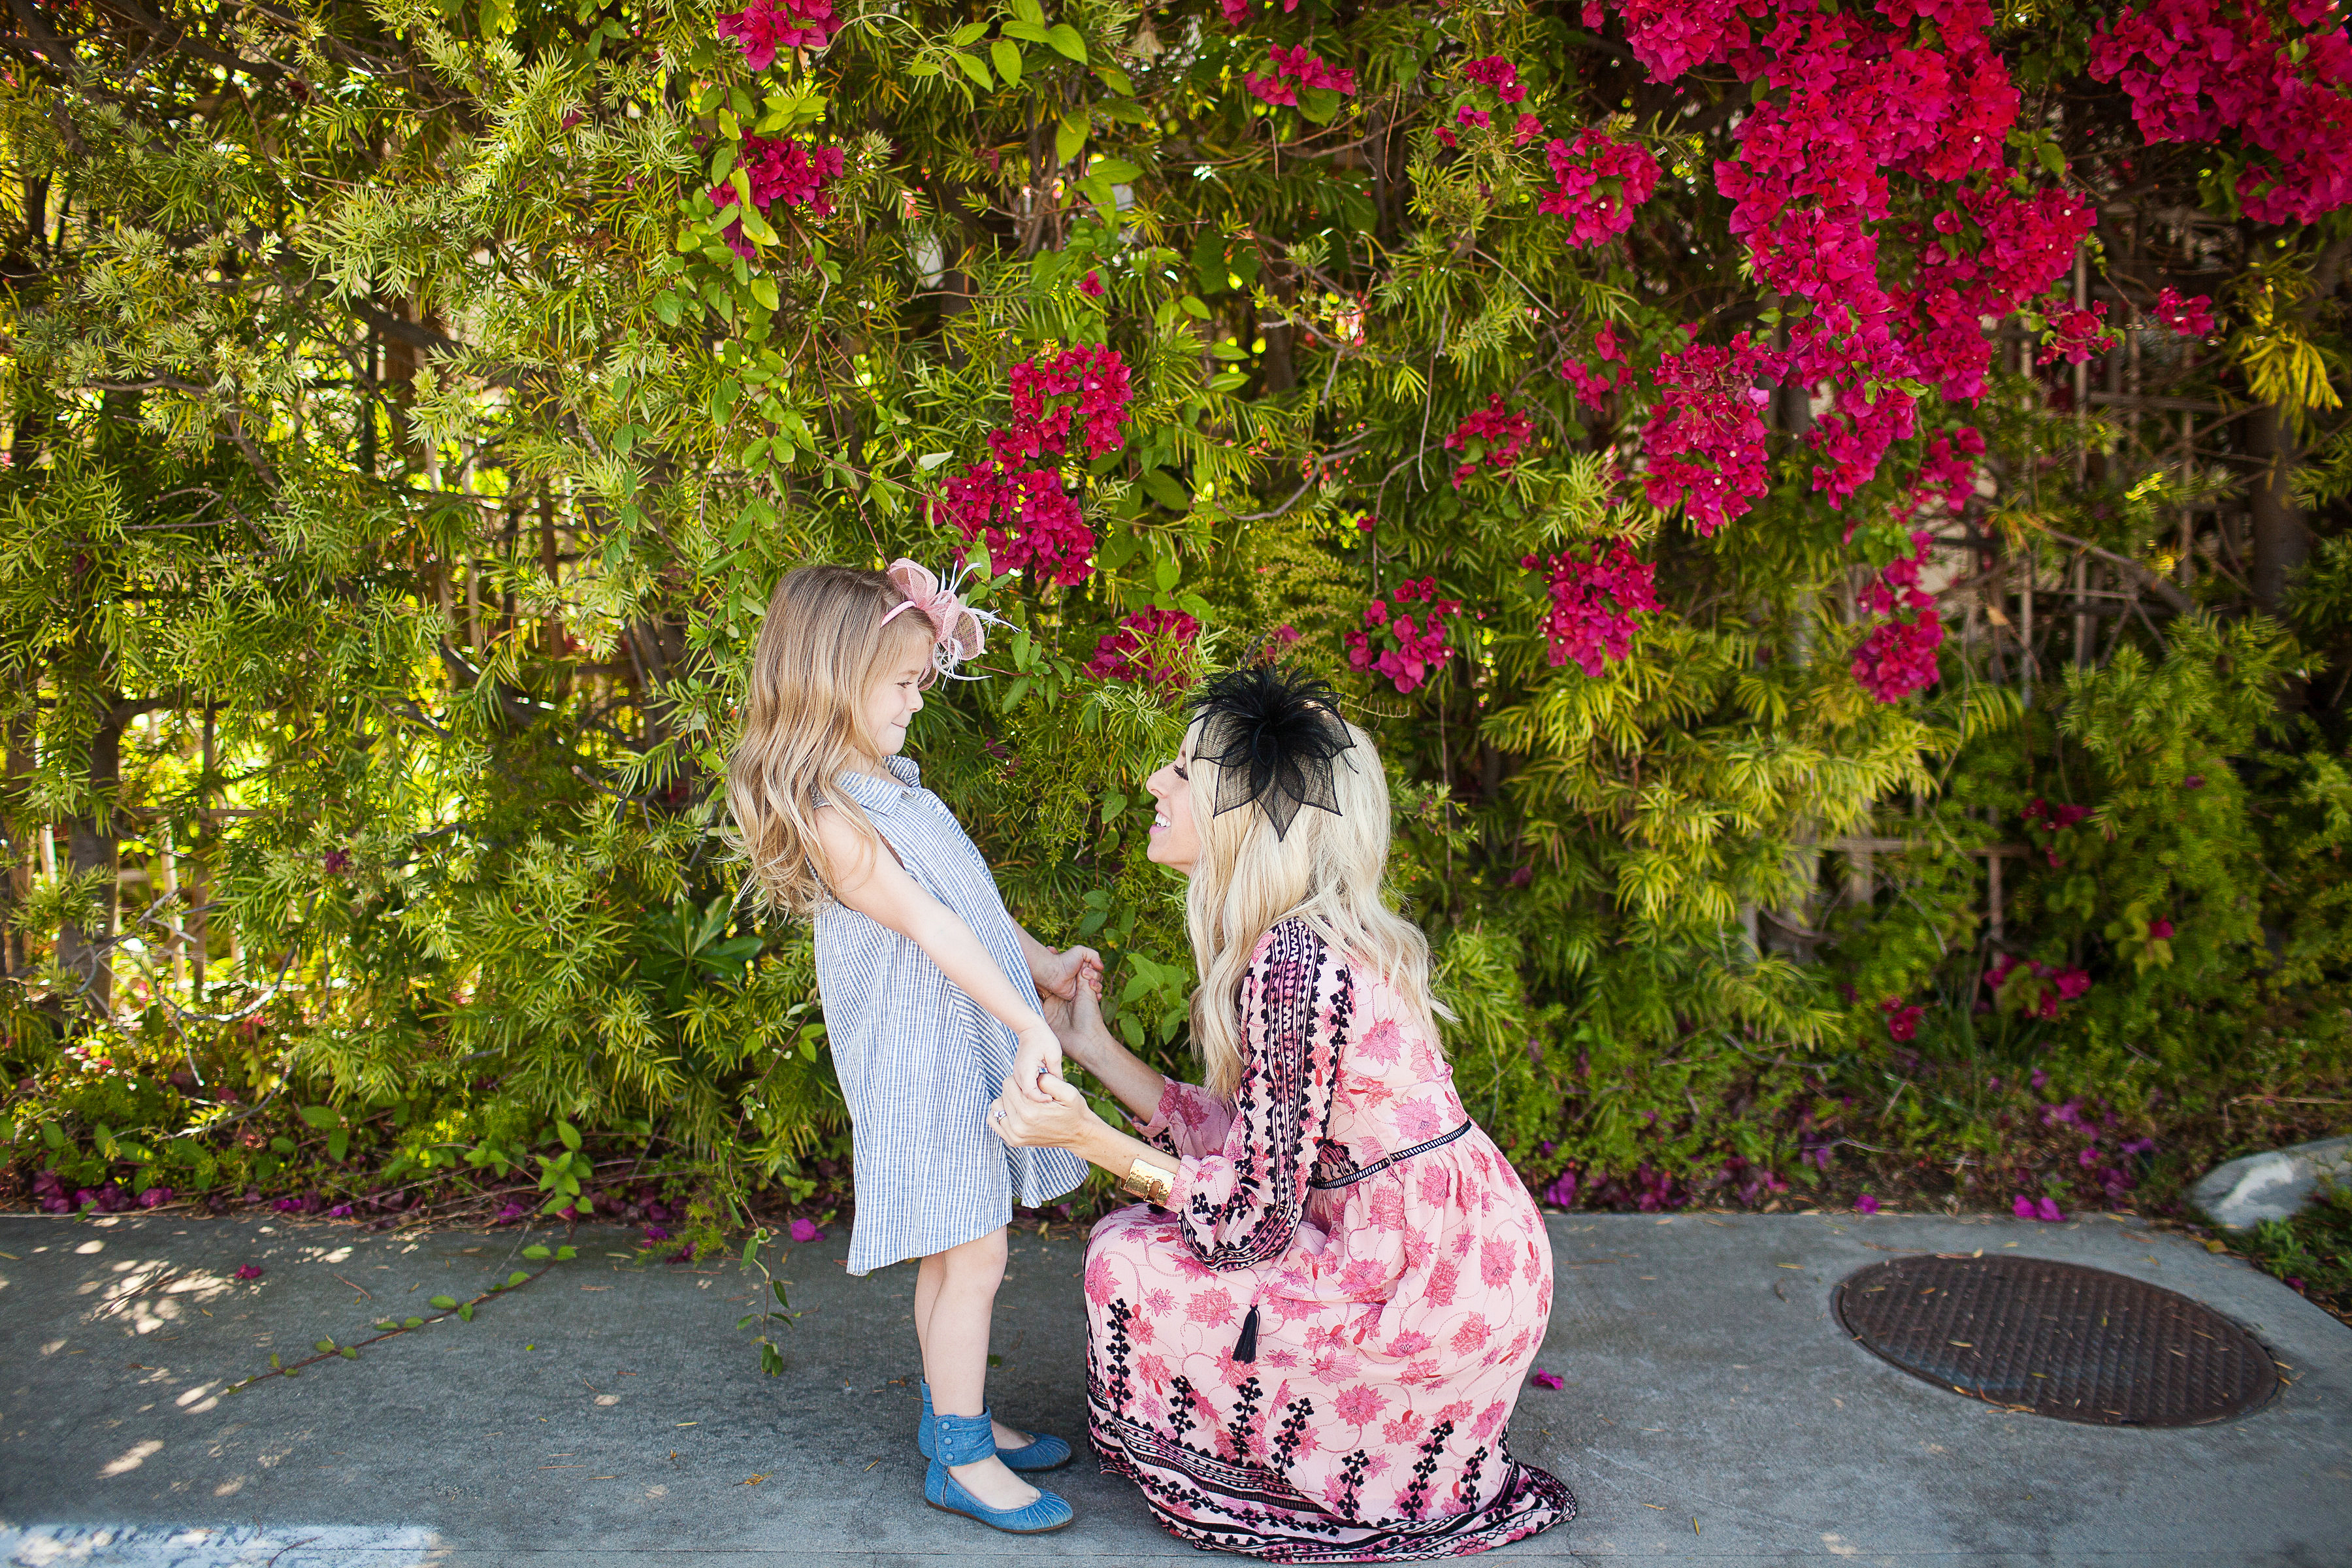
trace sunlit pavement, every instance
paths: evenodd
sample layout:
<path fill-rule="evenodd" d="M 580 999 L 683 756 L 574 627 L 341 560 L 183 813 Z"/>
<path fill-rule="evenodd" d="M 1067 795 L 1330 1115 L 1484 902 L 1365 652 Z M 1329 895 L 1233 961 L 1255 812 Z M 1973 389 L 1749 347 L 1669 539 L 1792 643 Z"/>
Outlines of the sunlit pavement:
<path fill-rule="evenodd" d="M 73 1220 L 0 1215 L 0 1552 L 22 1564 L 481 1565 L 580 1561 L 876 1564 L 972 1558 L 1116 1565 L 1204 1562 L 1156 1531 L 1132 1489 L 1080 1460 L 1050 1482 L 1076 1505 L 1078 1523 L 1055 1536 L 1010 1539 L 920 1506 L 909 1268 L 847 1279 L 845 1233 L 792 1249 L 782 1268 L 800 1321 L 781 1330 L 787 1371 L 765 1377 L 740 1318 L 762 1305 L 736 1265 L 641 1266 L 627 1258 L 634 1232 L 583 1230 L 577 1258 L 460 1322 L 452 1320 L 225 1396 L 226 1384 L 414 1314 L 436 1294 L 467 1300 L 526 1264 L 520 1249 L 561 1236 L 458 1232 L 404 1237 L 332 1226 L 163 1215 Z M 1563 1476 L 1584 1510 L 1572 1525 L 1498 1552 L 1496 1561 L 1570 1556 L 1724 1564 L 2321 1564 L 2352 1561 L 2352 1333 L 2279 1284 L 2191 1242 L 2102 1217 L 2064 1225 L 1908 1217 L 1554 1215 L 1559 1291 L 1542 1365 L 1566 1386 L 1527 1390 L 1510 1435 L 1517 1453 Z M 2246 1324 L 2290 1370 L 2277 1399 L 2242 1420 L 2182 1430 L 2112 1430 L 2005 1413 L 1914 1380 L 1851 1342 L 1829 1310 L 1835 1281 L 1896 1251 L 1985 1249 L 2102 1266 L 2183 1292 Z M 1083 1380 L 1078 1241 L 1018 1237 L 1001 1303 L 992 1400 L 1005 1418 L 1080 1439 Z"/>

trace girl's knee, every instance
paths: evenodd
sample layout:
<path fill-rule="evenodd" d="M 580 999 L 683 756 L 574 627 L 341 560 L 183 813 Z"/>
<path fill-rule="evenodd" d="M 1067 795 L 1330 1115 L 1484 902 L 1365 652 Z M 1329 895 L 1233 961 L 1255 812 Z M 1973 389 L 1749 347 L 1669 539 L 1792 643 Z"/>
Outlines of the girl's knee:
<path fill-rule="evenodd" d="M 950 1248 L 938 1256 L 950 1277 L 961 1278 L 992 1273 L 1001 1277 L 1006 1264 L 1008 1253 L 1007 1230 L 1000 1227 L 991 1233 Z"/>

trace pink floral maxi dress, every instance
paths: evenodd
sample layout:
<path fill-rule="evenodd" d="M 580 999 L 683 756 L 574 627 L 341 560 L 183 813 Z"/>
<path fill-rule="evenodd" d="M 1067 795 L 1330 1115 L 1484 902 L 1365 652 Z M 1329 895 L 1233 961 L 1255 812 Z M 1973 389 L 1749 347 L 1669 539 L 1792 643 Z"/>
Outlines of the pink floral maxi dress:
<path fill-rule="evenodd" d="M 1137 1481 L 1163 1526 L 1192 1544 L 1297 1563 L 1427 1560 L 1477 1552 L 1573 1518 L 1575 1501 L 1558 1479 L 1511 1458 L 1504 1432 L 1549 1321 L 1552 1256 L 1538 1210 L 1490 1138 L 1469 1121 L 1436 1044 L 1396 992 L 1293 919 L 1271 930 L 1255 949 L 1240 999 L 1247 1060 L 1233 1102 L 1171 1080 L 1142 1135 L 1181 1159 L 1169 1209 L 1136 1205 L 1108 1216 L 1093 1231 L 1086 1269 L 1090 1437 L 1106 1468 Z M 1249 1315 L 1255 1308 L 1255 1359 L 1236 1360 Z M 1457 1137 L 1390 1163 L 1390 1157 L 1466 1127 Z"/>

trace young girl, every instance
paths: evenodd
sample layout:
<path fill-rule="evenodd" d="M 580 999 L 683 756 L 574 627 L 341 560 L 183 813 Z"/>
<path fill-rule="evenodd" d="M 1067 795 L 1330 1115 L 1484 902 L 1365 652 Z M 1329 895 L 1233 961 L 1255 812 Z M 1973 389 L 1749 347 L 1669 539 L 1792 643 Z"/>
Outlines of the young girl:
<path fill-rule="evenodd" d="M 1064 1150 L 1006 1149 L 983 1120 L 1008 1073 L 1039 1095 L 1040 1074 L 1060 1074 L 1060 1050 L 1040 1010 L 1039 989 L 1068 998 L 1097 954 L 1045 948 L 1009 917 L 982 855 L 900 751 L 926 687 L 983 646 L 981 620 L 924 569 L 901 560 L 885 573 L 823 565 L 791 571 L 775 588 L 755 652 L 744 734 L 730 762 L 727 790 L 737 827 L 762 891 L 777 908 L 814 920 L 816 968 L 830 1045 L 852 1121 L 856 1206 L 849 1268 L 854 1275 L 919 1256 L 914 1317 L 926 1379 L 919 1447 L 930 1460 L 924 1490 L 929 1505 L 1022 1534 L 1061 1529 L 1074 1518 L 1068 1503 L 1013 1473 L 1058 1468 L 1072 1458 L 1066 1442 L 993 1423 L 983 1398 L 990 1330 L 1013 1205 L 1040 1206 L 1080 1184 L 1087 1166 Z"/>

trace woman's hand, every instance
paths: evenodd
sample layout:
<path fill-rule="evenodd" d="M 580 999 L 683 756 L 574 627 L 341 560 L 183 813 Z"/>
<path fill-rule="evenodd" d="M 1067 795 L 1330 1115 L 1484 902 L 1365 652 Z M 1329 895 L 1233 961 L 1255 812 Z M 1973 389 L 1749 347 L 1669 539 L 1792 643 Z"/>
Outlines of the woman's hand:
<path fill-rule="evenodd" d="M 1009 1146 L 1076 1148 L 1109 1131 L 1076 1087 L 1058 1078 L 1039 1080 L 1036 1086 L 1045 1092 L 1035 1099 L 1021 1091 L 1024 1087 L 1009 1077 L 989 1112 L 989 1124 Z"/>
<path fill-rule="evenodd" d="M 1042 946 L 1029 955 L 1032 977 L 1043 998 L 1068 1001 L 1075 997 L 1085 977 L 1091 975 L 1098 985 L 1103 965 L 1098 952 L 1080 944 L 1058 951 Z"/>

